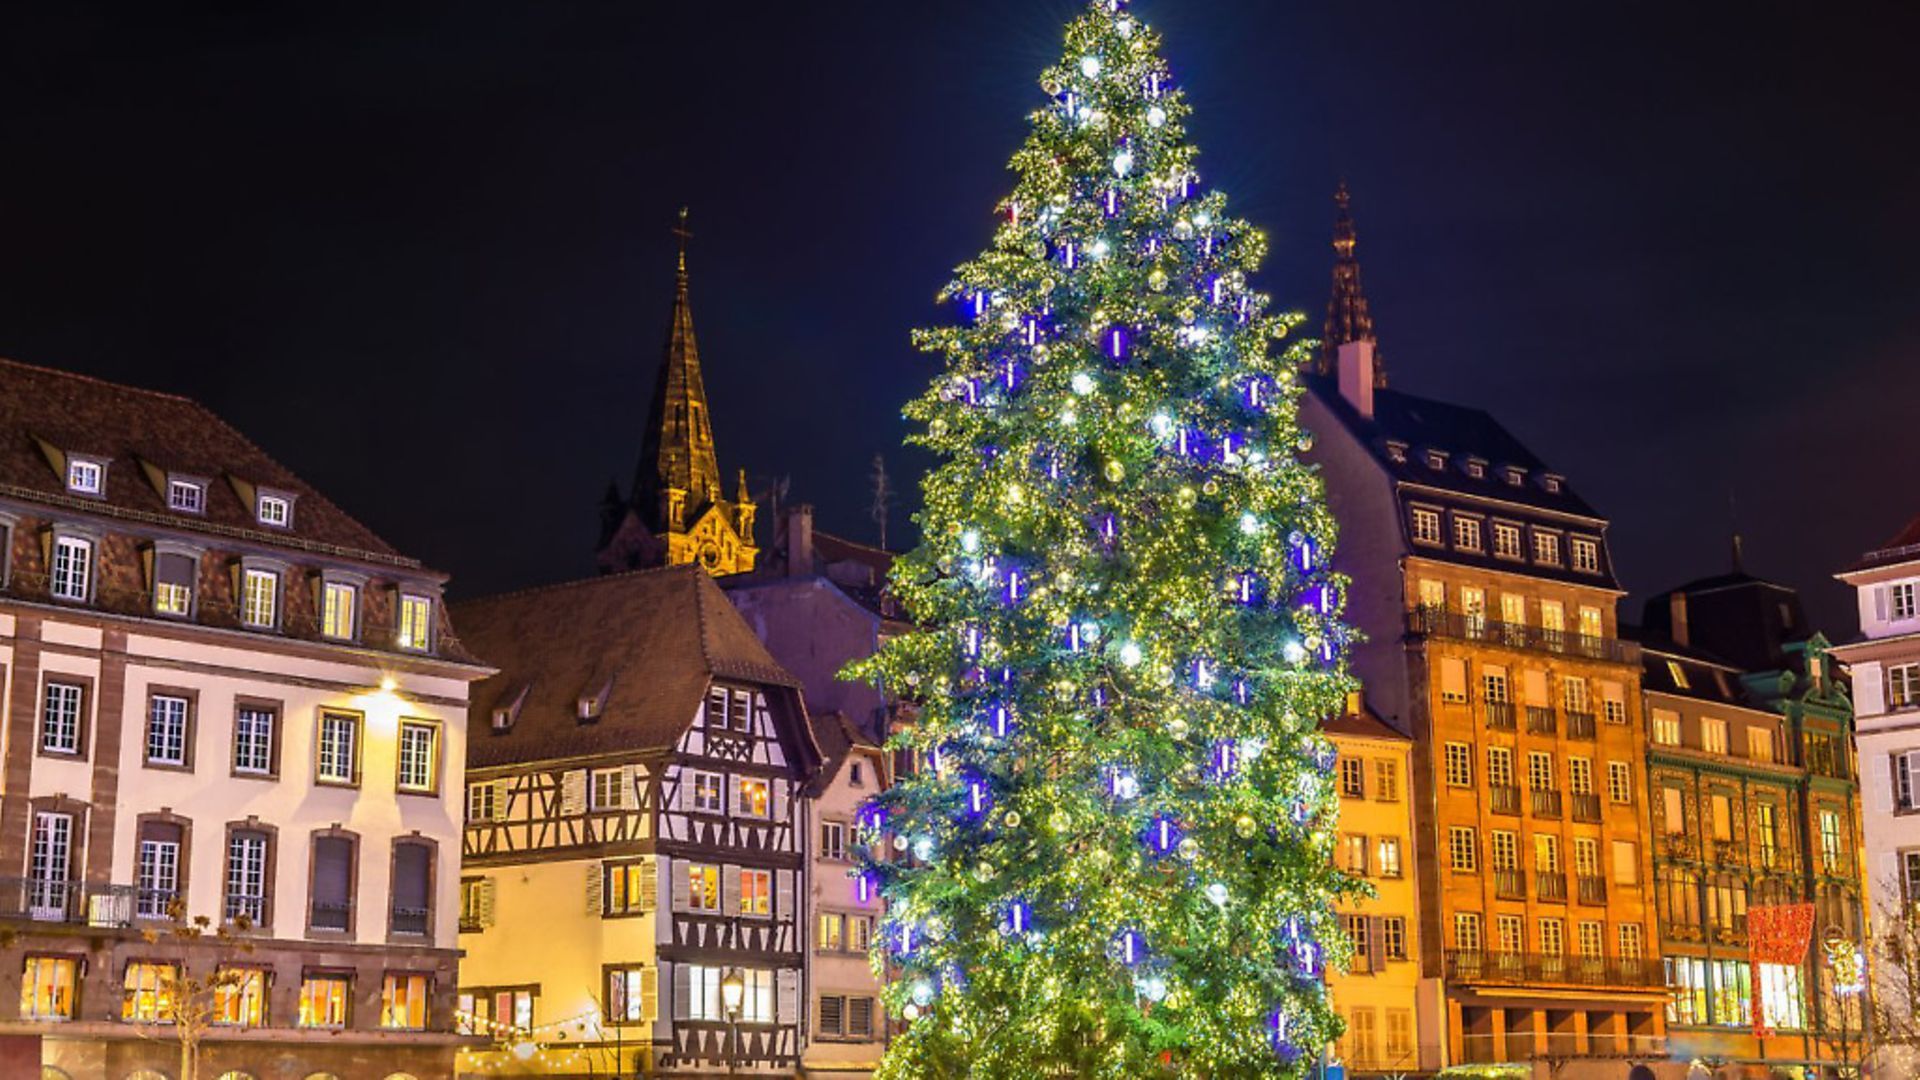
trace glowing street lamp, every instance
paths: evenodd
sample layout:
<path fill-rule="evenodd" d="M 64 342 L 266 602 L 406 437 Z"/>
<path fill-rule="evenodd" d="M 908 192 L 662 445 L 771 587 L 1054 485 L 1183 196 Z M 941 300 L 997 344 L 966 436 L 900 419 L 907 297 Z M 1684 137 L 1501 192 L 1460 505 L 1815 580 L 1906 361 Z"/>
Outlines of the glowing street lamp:
<path fill-rule="evenodd" d="M 738 1025 L 742 1015 L 746 984 L 742 972 L 737 967 L 728 969 L 720 981 L 722 1007 L 730 1026 L 730 1047 L 728 1053 L 728 1075 L 735 1074 L 739 1053 Z"/>

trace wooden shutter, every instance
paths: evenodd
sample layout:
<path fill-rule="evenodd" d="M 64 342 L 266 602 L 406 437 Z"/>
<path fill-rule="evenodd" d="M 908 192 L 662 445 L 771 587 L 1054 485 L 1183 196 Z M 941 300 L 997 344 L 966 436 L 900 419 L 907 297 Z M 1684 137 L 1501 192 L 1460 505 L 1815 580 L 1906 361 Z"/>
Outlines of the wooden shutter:
<path fill-rule="evenodd" d="M 1441 666 L 1442 688 L 1443 696 L 1448 699 L 1463 699 L 1467 696 L 1466 681 L 1466 666 L 1463 660 L 1455 658 L 1442 658 Z"/>
<path fill-rule="evenodd" d="M 788 794 L 789 782 L 783 778 L 776 777 L 769 780 L 771 821 L 776 824 L 787 821 Z"/>
<path fill-rule="evenodd" d="M 642 1019 L 648 1023 L 658 1020 L 658 998 L 659 994 L 658 971 L 657 967 L 646 967 L 641 972 L 641 1007 Z"/>
<path fill-rule="evenodd" d="M 482 880 L 479 890 L 479 918 L 482 927 L 493 927 L 496 923 L 496 881 L 491 876 Z"/>
<path fill-rule="evenodd" d="M 637 899 L 640 912 L 652 912 L 657 908 L 658 873 L 656 857 L 645 857 L 640 864 L 640 879 L 637 887 L 640 891 L 640 895 Z M 630 903 L 636 898 L 630 897 Z"/>
<path fill-rule="evenodd" d="M 850 997 L 847 1002 L 847 1034 L 854 1036 L 872 1036 L 874 1028 L 873 1020 L 874 1006 L 874 999 L 870 997 Z"/>
<path fill-rule="evenodd" d="M 817 1020 L 818 1034 L 836 1036 L 845 1034 L 845 1022 L 844 1011 L 846 999 L 840 996 L 824 995 L 819 998 Z"/>
<path fill-rule="evenodd" d="M 688 964 L 672 964 L 673 993 L 673 1018 L 677 1021 L 689 1020 L 691 991 Z"/>
<path fill-rule="evenodd" d="M 562 774 L 561 785 L 561 815 L 572 816 L 584 814 L 586 807 L 587 770 L 568 770 Z"/>
<path fill-rule="evenodd" d="M 1523 672 L 1523 690 L 1526 705 L 1542 707 L 1549 705 L 1547 673 L 1542 670 L 1528 669 Z"/>
<path fill-rule="evenodd" d="M 1378 916 L 1368 916 L 1369 923 L 1367 936 L 1368 946 L 1368 971 L 1378 973 L 1386 968 L 1386 952 L 1383 928 L 1384 920 Z"/>
<path fill-rule="evenodd" d="M 689 793 L 690 777 L 689 769 L 677 768 L 663 778 L 663 784 L 671 785 L 673 789 L 671 797 L 666 800 L 668 810 L 685 811 L 692 800 Z"/>
<path fill-rule="evenodd" d="M 592 916 L 601 916 L 605 915 L 604 898 L 605 876 L 605 863 L 598 861 L 592 861 L 586 867 L 586 905 L 587 913 Z"/>
<path fill-rule="evenodd" d="M 501 822 L 508 820 L 508 813 L 512 797 L 512 783 L 505 779 L 489 782 L 493 790 L 492 809 L 492 821 Z"/>
<path fill-rule="evenodd" d="M 793 872 L 786 870 L 775 870 L 774 874 L 775 884 L 775 907 L 772 915 L 777 919 L 795 920 L 795 893 Z"/>
<path fill-rule="evenodd" d="M 636 808 L 639 804 L 636 786 L 637 771 L 636 766 L 629 764 L 621 766 L 620 789 L 620 797 L 619 806 L 623 809 L 629 809 Z"/>
<path fill-rule="evenodd" d="M 782 1024 L 789 1024 L 797 1022 L 799 972 L 793 969 L 781 969 L 776 972 L 777 1006 L 776 1021 Z"/>
<path fill-rule="evenodd" d="M 689 865 L 685 859 L 674 859 L 671 864 L 672 898 L 672 910 L 676 912 L 686 912 L 690 908 Z"/>
<path fill-rule="evenodd" d="M 725 866 L 722 873 L 723 879 L 722 913 L 730 916 L 742 914 L 740 907 L 741 891 L 740 875 L 742 870 L 737 866 Z"/>
<path fill-rule="evenodd" d="M 1889 590 L 1887 586 L 1878 586 L 1872 589 L 1876 620 L 1880 622 L 1888 621 L 1888 596 Z"/>

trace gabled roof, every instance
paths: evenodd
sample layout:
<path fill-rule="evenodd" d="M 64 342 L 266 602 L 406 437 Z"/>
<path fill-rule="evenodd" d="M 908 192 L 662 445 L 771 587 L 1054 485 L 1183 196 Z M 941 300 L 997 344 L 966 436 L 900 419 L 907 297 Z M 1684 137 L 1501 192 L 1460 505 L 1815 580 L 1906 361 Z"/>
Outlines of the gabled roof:
<path fill-rule="evenodd" d="M 186 532 L 202 532 L 414 569 L 420 564 L 405 557 L 203 405 L 187 398 L 0 358 L 0 494 L 114 516 L 126 516 Z M 71 494 L 54 458 L 68 453 L 106 460 L 105 490 L 101 499 Z M 237 487 L 264 488 L 294 496 L 290 529 L 262 527 Z M 169 510 L 164 493 L 168 473 L 207 481 L 203 514 Z"/>
<path fill-rule="evenodd" d="M 1874 550 L 1865 553 L 1842 573 L 1849 573 L 1905 562 L 1920 561 L 1920 516 L 1916 516 L 1891 538 Z"/>
<path fill-rule="evenodd" d="M 452 616 L 469 648 L 501 670 L 474 687 L 471 699 L 468 765 L 482 767 L 607 753 L 660 751 L 672 748 L 699 709 L 711 681 L 719 679 L 785 688 L 794 720 L 803 718 L 798 681 L 774 660 L 709 575 L 697 566 L 683 565 L 589 579 L 456 604 Z M 583 723 L 577 715 L 580 697 L 605 693 L 598 719 Z M 514 722 L 504 734 L 493 731 L 495 708 L 514 709 Z M 816 753 L 810 732 L 800 731 L 808 750 Z"/>
<path fill-rule="evenodd" d="M 815 740 L 822 753 L 823 765 L 815 780 L 815 792 L 830 783 L 846 759 L 856 752 L 862 751 L 885 757 L 880 741 L 843 713 L 836 711 L 811 715 L 810 719 Z"/>
<path fill-rule="evenodd" d="M 1388 725 L 1369 709 L 1363 707 L 1361 712 L 1346 712 L 1322 722 L 1320 726 L 1323 732 L 1330 735 L 1340 735 L 1406 742 L 1411 742 L 1409 736 Z"/>

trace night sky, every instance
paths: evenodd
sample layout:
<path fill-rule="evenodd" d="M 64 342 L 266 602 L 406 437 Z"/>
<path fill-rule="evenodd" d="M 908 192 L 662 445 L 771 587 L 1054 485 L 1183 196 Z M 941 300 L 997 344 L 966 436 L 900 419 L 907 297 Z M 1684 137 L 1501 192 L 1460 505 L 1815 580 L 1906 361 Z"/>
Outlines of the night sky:
<path fill-rule="evenodd" d="M 631 477 L 671 296 L 673 213 L 691 204 L 693 297 L 722 468 L 790 481 L 827 529 L 869 540 L 867 469 L 882 450 L 911 498 L 916 460 L 902 451 L 899 409 L 933 371 L 906 343 L 951 267 L 985 245 L 1041 67 L 1055 58 L 1071 3 L 469 3 L 146 6 L 130 14 L 71 3 L 0 11 L 0 355 L 190 394 L 206 402 L 400 548 L 452 573 L 462 595 L 588 573 L 602 489 Z M 1343 175 L 1353 188 L 1365 282 L 1395 387 L 1489 408 L 1612 518 L 1616 562 L 1640 593 L 1726 569 L 1734 500 L 1752 571 L 1801 587 L 1832 636 L 1854 633 L 1849 599 L 1828 575 L 1916 514 L 1920 367 L 1920 85 L 1911 68 L 1915 4 L 1278 2 L 1260 0 L 1138 0 L 1192 98 L 1203 173 L 1275 241 L 1263 285 L 1317 328 L 1326 301 L 1331 188 Z"/>

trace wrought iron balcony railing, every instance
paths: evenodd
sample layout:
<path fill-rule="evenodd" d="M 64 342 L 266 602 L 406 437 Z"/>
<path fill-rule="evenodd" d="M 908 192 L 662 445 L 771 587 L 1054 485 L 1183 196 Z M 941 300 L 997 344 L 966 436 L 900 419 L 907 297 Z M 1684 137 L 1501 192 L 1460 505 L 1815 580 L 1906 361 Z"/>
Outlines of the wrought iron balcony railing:
<path fill-rule="evenodd" d="M 1567 731 L 1569 738 L 1590 741 L 1597 739 L 1597 723 L 1595 715 L 1589 712 L 1571 712 L 1567 712 Z"/>
<path fill-rule="evenodd" d="M 1541 871 L 1535 873 L 1535 886 L 1538 899 L 1542 901 L 1565 903 L 1568 896 L 1566 875 L 1562 872 Z"/>
<path fill-rule="evenodd" d="M 1602 804 L 1598 795 L 1591 793 L 1573 793 L 1571 797 L 1571 816 L 1576 822 L 1595 823 L 1602 821 Z"/>
<path fill-rule="evenodd" d="M 1607 898 L 1607 882 L 1605 878 L 1598 875 L 1582 874 L 1577 877 L 1577 897 L 1582 904 L 1595 905 L 1605 905 Z"/>
<path fill-rule="evenodd" d="M 1519 788 L 1511 785 L 1494 785 L 1489 787 L 1490 805 L 1491 812 L 1516 816 L 1521 813 Z"/>
<path fill-rule="evenodd" d="M 1493 874 L 1496 897 L 1500 899 L 1521 900 L 1526 899 L 1526 884 L 1524 872 L 1517 869 L 1496 869 Z"/>
<path fill-rule="evenodd" d="M 1446 978 L 1481 983 L 1659 988 L 1664 986 L 1664 978 L 1659 963 L 1645 960 L 1569 957 L 1561 955 L 1448 950 L 1445 954 Z"/>
<path fill-rule="evenodd" d="M 1529 734 L 1551 736 L 1556 733 L 1557 725 L 1555 713 L 1550 707 L 1526 706 L 1526 729 Z"/>
<path fill-rule="evenodd" d="M 1433 607 L 1416 607 L 1408 612 L 1409 628 L 1413 633 L 1466 640 L 1484 641 L 1515 648 L 1619 663 L 1638 664 L 1640 655 L 1638 644 L 1617 639 L 1556 631 L 1515 623 L 1504 623 Z"/>
<path fill-rule="evenodd" d="M 1533 815 L 1539 817 L 1559 818 L 1563 816 L 1563 800 L 1561 791 L 1549 789 L 1537 789 L 1530 792 Z"/>
<path fill-rule="evenodd" d="M 140 891 L 131 886 L 51 879 L 0 877 L 0 919 L 24 919 L 39 922 L 109 927 L 132 926 Z"/>
<path fill-rule="evenodd" d="M 1491 700 L 1484 702 L 1488 728 L 1499 730 L 1514 730 L 1516 726 L 1514 706 L 1510 702 Z"/>

